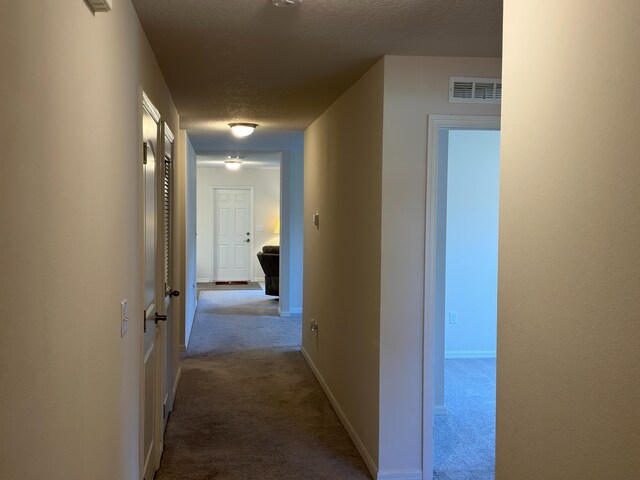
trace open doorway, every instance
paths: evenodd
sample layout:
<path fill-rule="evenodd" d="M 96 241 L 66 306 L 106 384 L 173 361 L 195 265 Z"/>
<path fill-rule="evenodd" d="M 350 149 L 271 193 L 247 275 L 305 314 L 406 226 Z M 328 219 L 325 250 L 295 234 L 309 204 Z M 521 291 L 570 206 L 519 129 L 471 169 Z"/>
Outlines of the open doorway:
<path fill-rule="evenodd" d="M 256 256 L 265 245 L 276 246 L 280 244 L 279 228 L 280 224 L 280 152 L 266 152 L 236 155 L 243 158 L 241 164 L 228 164 L 228 152 L 197 156 L 197 264 L 196 269 L 197 281 L 202 289 L 203 284 L 222 282 L 248 283 L 264 281 L 264 273 Z"/>
<path fill-rule="evenodd" d="M 429 182 L 430 192 L 427 208 L 427 289 L 425 299 L 425 368 L 424 471 L 433 471 L 434 480 L 478 479 L 489 480 L 494 478 L 495 452 L 495 379 L 499 175 L 499 117 L 449 117 L 439 116 L 429 118 Z"/>

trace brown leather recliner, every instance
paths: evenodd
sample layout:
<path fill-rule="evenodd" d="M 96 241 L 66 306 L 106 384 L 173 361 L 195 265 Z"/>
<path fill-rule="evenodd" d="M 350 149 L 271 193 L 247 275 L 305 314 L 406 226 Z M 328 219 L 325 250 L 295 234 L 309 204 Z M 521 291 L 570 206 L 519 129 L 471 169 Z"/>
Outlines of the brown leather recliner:
<path fill-rule="evenodd" d="M 265 274 L 265 294 L 272 296 L 279 296 L 279 246 L 267 245 L 262 248 L 262 252 L 258 252 L 257 256 L 261 266 Z"/>

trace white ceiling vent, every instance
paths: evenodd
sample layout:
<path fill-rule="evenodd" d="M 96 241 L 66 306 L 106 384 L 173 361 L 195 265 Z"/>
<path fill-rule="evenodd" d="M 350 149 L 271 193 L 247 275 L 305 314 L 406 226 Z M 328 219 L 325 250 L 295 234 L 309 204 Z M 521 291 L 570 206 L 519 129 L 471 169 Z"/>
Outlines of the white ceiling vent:
<path fill-rule="evenodd" d="M 109 12 L 112 8 L 112 0 L 87 0 L 89 4 L 95 12 Z"/>
<path fill-rule="evenodd" d="M 449 103 L 476 103 L 499 104 L 501 101 L 502 91 L 502 80 L 495 78 L 454 77 L 450 77 L 449 94 Z"/>

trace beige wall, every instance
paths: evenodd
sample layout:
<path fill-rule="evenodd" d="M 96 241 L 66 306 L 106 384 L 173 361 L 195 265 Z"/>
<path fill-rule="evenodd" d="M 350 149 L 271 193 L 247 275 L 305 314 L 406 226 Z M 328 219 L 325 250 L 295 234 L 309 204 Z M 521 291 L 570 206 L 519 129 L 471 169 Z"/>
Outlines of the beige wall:
<path fill-rule="evenodd" d="M 382 150 L 382 99 L 384 62 L 380 61 L 305 131 L 304 206 L 304 281 L 303 346 L 324 379 L 327 385 L 370 457 L 370 468 L 377 463 L 378 435 L 378 361 L 380 286 L 380 197 Z M 310 331 L 309 322 L 313 318 L 320 324 L 317 340 Z M 319 231 L 311 224 L 311 217 L 317 211 L 320 215 Z"/>
<path fill-rule="evenodd" d="M 305 249 L 303 345 L 310 355 L 366 449 L 378 475 L 420 478 L 422 465 L 422 374 L 427 128 L 428 114 L 500 115 L 499 105 L 448 104 L 449 76 L 500 77 L 500 59 L 404 57 L 386 56 L 305 131 Z M 309 320 L 318 319 L 320 332 L 317 341 L 309 330 Z M 320 212 L 320 231 L 310 224 L 311 214 Z"/>
<path fill-rule="evenodd" d="M 280 168 L 267 169 L 242 167 L 239 171 L 230 171 L 224 168 L 218 168 L 207 166 L 197 168 L 197 232 L 197 280 L 202 281 L 211 281 L 215 275 L 213 264 L 214 232 L 214 198 L 212 192 L 213 187 L 235 188 L 240 187 L 253 187 L 254 195 L 254 231 L 251 237 L 252 243 L 250 260 L 253 264 L 254 277 L 264 282 L 264 273 L 257 259 L 257 254 L 264 245 L 279 245 L 279 235 L 273 233 L 280 216 Z M 255 226 L 263 226 L 263 231 L 256 231 Z"/>
<path fill-rule="evenodd" d="M 182 239 L 180 251 L 181 259 L 180 265 L 182 278 L 181 286 L 183 293 L 180 297 L 183 307 L 181 311 L 182 316 L 180 326 L 180 348 L 183 352 L 187 348 L 194 320 L 197 303 L 196 274 L 196 244 L 197 202 L 197 177 L 196 152 L 185 130 L 180 130 L 180 136 L 181 150 L 183 157 L 180 169 L 183 175 L 180 187 L 183 189 L 180 197 L 182 218 L 180 235 Z"/>
<path fill-rule="evenodd" d="M 579 0 L 525 2 L 509 0 L 505 2 L 504 84 L 500 224 L 496 479 L 637 479 L 640 471 L 640 208 L 640 134 L 640 110 L 637 98 L 637 80 L 639 76 L 640 3 L 621 0 L 590 4 L 587 10 Z"/>
<path fill-rule="evenodd" d="M 129 0 L 115 0 L 112 13 L 93 15 L 84 2 L 23 0 L 3 3 L 0 31 L 0 96 L 3 110 L 0 119 L 0 144 L 2 148 L 0 256 L 2 321 L 3 330 L 0 336 L 0 477 L 10 479 L 139 479 L 140 369 L 142 356 L 141 243 L 140 86 L 144 88 L 176 133 L 179 121 L 170 95 Z M 120 300 L 128 298 L 131 320 L 126 337 L 120 338 Z"/>
<path fill-rule="evenodd" d="M 422 373 L 425 229 L 427 133 L 427 115 L 499 115 L 499 105 L 456 104 L 448 103 L 449 76 L 500 77 L 500 59 L 475 58 L 414 57 L 385 56 L 383 164 L 382 169 L 382 186 L 380 344 L 380 470 L 386 472 L 409 471 L 420 472 L 422 459 Z"/>

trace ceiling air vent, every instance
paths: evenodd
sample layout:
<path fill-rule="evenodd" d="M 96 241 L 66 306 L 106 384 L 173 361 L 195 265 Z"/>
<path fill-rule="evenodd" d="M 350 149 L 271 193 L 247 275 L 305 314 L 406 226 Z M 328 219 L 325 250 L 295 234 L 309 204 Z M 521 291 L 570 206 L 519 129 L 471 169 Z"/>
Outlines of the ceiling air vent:
<path fill-rule="evenodd" d="M 502 83 L 501 79 L 493 78 L 452 77 L 450 77 L 449 98 L 449 103 L 476 103 L 499 104 L 501 101 L 501 91 Z"/>
<path fill-rule="evenodd" d="M 87 0 L 89 4 L 94 11 L 95 12 L 109 12 L 112 8 L 112 0 Z"/>

